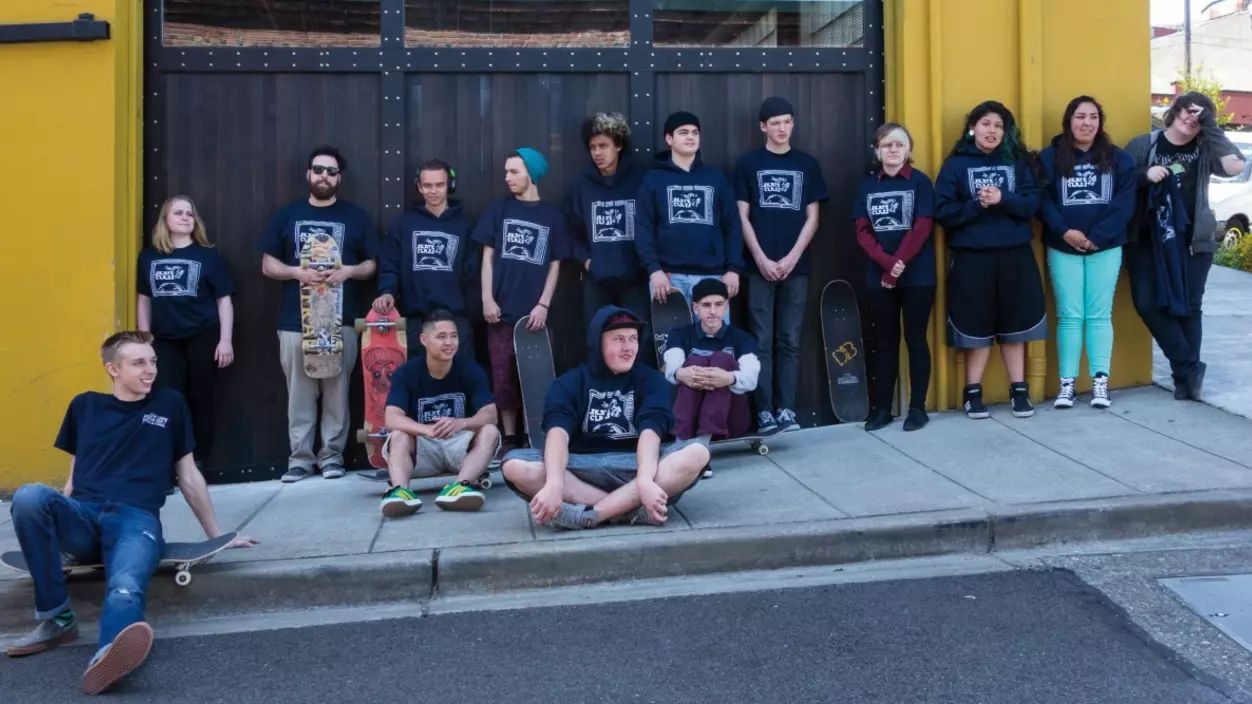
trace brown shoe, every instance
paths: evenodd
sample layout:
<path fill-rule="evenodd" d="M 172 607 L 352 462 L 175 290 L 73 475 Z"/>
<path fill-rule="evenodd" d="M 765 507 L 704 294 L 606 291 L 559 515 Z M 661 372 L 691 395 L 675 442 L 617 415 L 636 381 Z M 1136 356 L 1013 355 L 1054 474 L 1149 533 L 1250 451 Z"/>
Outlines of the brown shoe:
<path fill-rule="evenodd" d="M 18 657 L 30 655 L 54 648 L 62 644 L 72 642 L 78 638 L 78 626 L 75 620 L 64 626 L 60 626 L 53 620 L 47 620 L 40 623 L 32 633 L 12 643 L 6 647 L 6 654 L 11 657 Z"/>
<path fill-rule="evenodd" d="M 137 622 L 123 629 L 103 653 L 93 660 L 83 675 L 82 684 L 83 691 L 88 694 L 97 694 L 107 689 L 140 666 L 149 654 L 153 640 L 153 630 L 147 623 Z"/>

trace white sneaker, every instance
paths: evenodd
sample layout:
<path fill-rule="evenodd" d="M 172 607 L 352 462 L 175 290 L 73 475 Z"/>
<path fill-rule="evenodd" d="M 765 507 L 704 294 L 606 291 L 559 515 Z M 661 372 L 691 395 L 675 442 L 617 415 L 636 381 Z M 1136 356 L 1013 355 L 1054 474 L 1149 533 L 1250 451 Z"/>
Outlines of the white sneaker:
<path fill-rule="evenodd" d="M 1091 406 L 1095 408 L 1105 409 L 1111 407 L 1111 401 L 1108 388 L 1108 378 L 1106 374 L 1102 373 L 1098 373 L 1093 379 L 1092 396 L 1090 402 Z"/>
<path fill-rule="evenodd" d="M 1073 378 L 1060 377 L 1060 390 L 1054 402 L 1054 408 L 1072 408 L 1076 396 L 1074 382 Z"/>

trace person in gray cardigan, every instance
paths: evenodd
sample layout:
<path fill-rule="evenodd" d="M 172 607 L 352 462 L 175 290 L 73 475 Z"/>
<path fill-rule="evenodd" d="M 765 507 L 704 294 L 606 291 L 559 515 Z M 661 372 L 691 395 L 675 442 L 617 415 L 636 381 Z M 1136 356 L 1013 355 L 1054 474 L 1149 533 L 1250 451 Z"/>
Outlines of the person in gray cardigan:
<path fill-rule="evenodd" d="M 1215 217 L 1209 205 L 1208 188 L 1211 175 L 1233 176 L 1240 173 L 1245 164 L 1242 154 L 1226 137 L 1216 121 L 1217 114 L 1213 102 L 1203 94 L 1191 92 L 1179 97 L 1163 117 L 1166 128 L 1136 136 L 1124 148 L 1134 161 L 1139 185 L 1135 218 L 1131 222 L 1124 259 L 1130 278 L 1132 298 L 1137 311 L 1170 363 L 1175 385 L 1175 399 L 1199 400 L 1206 366 L 1200 359 L 1202 328 L 1201 304 L 1207 278 L 1217 246 Z M 1170 177 L 1171 167 L 1178 171 L 1183 198 L 1191 228 L 1184 234 L 1188 252 L 1185 267 L 1188 312 L 1183 318 L 1172 315 L 1155 305 L 1156 274 L 1149 222 L 1144 215 L 1149 186 Z"/>

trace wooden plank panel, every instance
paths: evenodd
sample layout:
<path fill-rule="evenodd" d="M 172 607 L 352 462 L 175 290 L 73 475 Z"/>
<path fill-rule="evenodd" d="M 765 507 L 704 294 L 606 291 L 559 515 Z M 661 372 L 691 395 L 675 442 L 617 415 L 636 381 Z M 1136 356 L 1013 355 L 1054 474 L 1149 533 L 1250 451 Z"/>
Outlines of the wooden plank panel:
<path fill-rule="evenodd" d="M 775 94 L 789 99 L 796 111 L 792 145 L 816 157 L 823 170 L 830 197 L 821 209 L 820 227 L 811 245 L 813 262 L 808 305 L 801 340 L 801 368 L 797 404 L 802 423 L 835 423 L 827 392 L 819 312 L 820 292 L 825 283 L 838 277 L 849 281 L 857 291 L 864 309 L 865 256 L 856 243 L 851 211 L 859 182 L 869 167 L 871 158 L 869 146 L 874 127 L 865 119 L 865 77 L 852 74 L 701 74 L 658 74 L 656 78 L 656 149 L 665 149 L 662 125 L 669 113 L 679 110 L 690 110 L 701 119 L 701 154 L 705 162 L 722 169 L 730 178 L 737 157 L 764 144 L 757 117 L 762 99 Z M 746 296 L 742 294 L 732 302 L 732 321 L 747 329 Z"/>
<path fill-rule="evenodd" d="M 349 166 L 339 195 L 363 207 L 380 223 L 378 107 L 378 76 L 290 74 L 169 75 L 165 79 L 167 115 L 163 188 L 157 197 L 184 192 L 196 202 L 208 230 L 236 280 L 235 363 L 219 375 L 218 438 L 211 464 L 215 472 L 258 479 L 284 472 L 288 455 L 286 390 L 277 352 L 276 322 L 281 301 L 281 285 L 262 276 L 256 245 L 270 216 L 280 206 L 307 195 L 305 175 L 308 152 L 317 144 L 330 143 L 341 149 Z M 352 427 L 361 425 L 362 394 L 359 366 L 352 371 Z M 350 439 L 345 453 L 349 466 L 364 467 L 362 447 Z M 373 283 L 366 285 L 361 298 L 363 306 L 372 299 Z M 144 232 L 150 232 L 156 212 L 147 212 Z"/>
<path fill-rule="evenodd" d="M 598 110 L 629 112 L 628 78 L 627 74 L 419 74 L 409 76 L 406 178 L 412 179 L 418 166 L 426 159 L 439 158 L 450 163 L 458 172 L 458 197 L 469 218 L 474 222 L 493 199 L 507 195 L 503 166 L 509 152 L 528 145 L 544 153 L 549 163 L 549 174 L 538 184 L 542 200 L 560 205 L 564 194 L 589 157 L 578 139 L 581 121 Z M 552 326 L 554 355 L 558 373 L 581 362 L 585 351 L 579 266 L 569 263 L 564 266 L 549 318 Z M 485 328 L 480 320 L 475 333 L 480 364 L 487 366 Z"/>

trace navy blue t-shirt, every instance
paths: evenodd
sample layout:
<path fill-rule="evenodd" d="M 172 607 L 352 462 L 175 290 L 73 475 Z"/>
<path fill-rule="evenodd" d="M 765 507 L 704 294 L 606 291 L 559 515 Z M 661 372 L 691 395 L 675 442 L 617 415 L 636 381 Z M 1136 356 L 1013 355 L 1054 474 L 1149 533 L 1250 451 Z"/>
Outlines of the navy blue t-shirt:
<path fill-rule="evenodd" d="M 379 237 L 369 214 L 356 205 L 340 200 L 329 206 L 317 207 L 302 199 L 286 206 L 277 212 L 270 221 L 258 246 L 259 251 L 273 256 L 289 266 L 299 266 L 301 246 L 310 236 L 322 233 L 331 235 L 339 245 L 342 264 L 349 267 L 376 258 Z M 283 300 L 277 329 L 287 331 L 302 331 L 298 280 L 283 281 Z M 349 279 L 343 283 L 342 320 L 348 325 L 361 311 L 357 309 L 358 280 Z"/>
<path fill-rule="evenodd" d="M 495 402 L 485 371 L 475 362 L 455 358 L 447 375 L 441 379 L 434 378 L 429 372 L 425 355 L 410 359 L 394 372 L 385 405 L 402 408 L 408 418 L 422 424 L 431 424 L 441 418 L 470 418 L 484 407 Z"/>
<path fill-rule="evenodd" d="M 72 496 L 75 500 L 94 503 L 113 502 L 148 511 L 158 516 L 173 483 L 175 463 L 195 448 L 188 406 L 180 393 L 168 389 L 156 389 L 139 401 L 122 401 L 110 394 L 83 392 L 71 401 L 54 445 L 75 458 L 72 476 Z"/>
<path fill-rule="evenodd" d="M 769 259 L 777 261 L 786 256 L 795 245 L 806 220 L 806 210 L 809 203 L 825 201 L 828 197 L 827 187 L 819 164 L 811 155 L 794 148 L 783 154 L 777 154 L 762 147 L 742 155 L 735 166 L 734 183 L 736 201 L 749 203 L 749 218 L 762 250 Z M 793 271 L 794 275 L 807 275 L 811 272 L 810 246 L 804 252 Z M 755 259 L 745 255 L 746 265 L 756 272 Z"/>
<path fill-rule="evenodd" d="M 928 176 L 917 168 L 909 167 L 892 176 L 880 171 L 864 179 L 860 185 L 858 196 L 853 205 L 853 220 L 865 218 L 869 223 L 875 238 L 887 254 L 895 255 L 917 220 L 923 218 L 933 218 L 934 202 L 934 187 Z M 896 285 L 902 287 L 937 286 L 935 246 L 932 235 L 907 265 Z M 867 286 L 872 290 L 881 289 L 884 270 L 870 257 L 867 261 Z"/>
<path fill-rule="evenodd" d="M 156 337 L 166 339 L 184 339 L 220 324 L 216 300 L 234 294 L 234 282 L 223 260 L 214 249 L 192 243 L 167 255 L 151 248 L 144 249 L 139 256 L 137 272 L 137 293 L 150 298 L 151 332 Z"/>
<path fill-rule="evenodd" d="M 501 312 L 500 322 L 511 324 L 530 313 L 541 298 L 550 263 L 569 256 L 566 218 L 556 206 L 542 201 L 521 201 L 512 195 L 492 202 L 479 219 L 473 234 L 474 241 L 494 249 L 492 265 L 492 295 Z"/>

